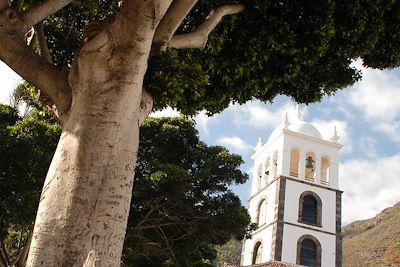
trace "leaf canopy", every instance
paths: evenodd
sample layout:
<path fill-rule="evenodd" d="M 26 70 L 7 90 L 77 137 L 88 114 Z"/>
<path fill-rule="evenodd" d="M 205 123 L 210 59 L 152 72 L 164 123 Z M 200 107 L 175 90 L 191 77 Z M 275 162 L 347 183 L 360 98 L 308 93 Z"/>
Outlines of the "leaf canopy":
<path fill-rule="evenodd" d="M 220 112 L 232 102 L 241 103 L 254 99 L 271 102 L 278 94 L 284 94 L 303 104 L 321 100 L 324 95 L 333 93 L 352 84 L 361 78 L 360 72 L 351 66 L 351 61 L 362 57 L 366 66 L 383 69 L 397 67 L 400 62 L 400 2 L 393 0 L 352 1 L 342 0 L 309 1 L 305 0 L 288 1 L 284 0 L 248 0 L 238 1 L 216 0 L 201 0 L 195 6 L 179 28 L 178 33 L 189 32 L 196 28 L 205 18 L 212 9 L 231 2 L 242 2 L 246 7 L 246 11 L 237 15 L 225 17 L 209 37 L 208 43 L 204 49 L 168 50 L 160 55 L 151 57 L 145 79 L 144 87 L 152 94 L 155 102 L 154 109 L 161 109 L 167 106 L 173 107 L 185 114 L 194 114 L 202 109 L 211 114 Z M 76 1 L 46 20 L 44 24 L 50 48 L 54 61 L 58 65 L 70 65 L 75 51 L 81 44 L 83 28 L 91 22 L 101 20 L 110 21 L 119 10 L 121 1 L 107 0 L 91 0 L 89 1 Z"/>
<path fill-rule="evenodd" d="M 57 144 L 61 128 L 58 124 L 46 122 L 38 112 L 24 118 L 19 117 L 16 109 L 0 104 L 0 214 L 0 239 L 2 240 L 7 233 L 9 228 L 14 229 L 24 228 L 26 230 L 31 227 L 36 211 L 38 200 L 45 176 Z"/>

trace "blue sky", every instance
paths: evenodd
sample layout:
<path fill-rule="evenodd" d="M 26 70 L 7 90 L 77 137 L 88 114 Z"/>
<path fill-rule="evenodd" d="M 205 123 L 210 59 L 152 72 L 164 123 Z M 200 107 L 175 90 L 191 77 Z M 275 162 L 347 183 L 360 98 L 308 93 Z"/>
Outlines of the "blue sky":
<path fill-rule="evenodd" d="M 321 133 L 324 139 L 328 139 L 332 135 L 335 125 L 341 138 L 338 142 L 344 145 L 340 158 L 340 189 L 344 191 L 343 198 L 343 223 L 346 224 L 353 221 L 372 217 L 383 209 L 392 205 L 400 200 L 400 70 L 384 71 L 366 69 L 362 67 L 360 62 L 354 62 L 355 66 L 363 71 L 363 80 L 355 85 L 326 98 L 320 103 L 300 106 L 304 119 L 314 125 Z M 266 104 L 258 101 L 250 102 L 242 106 L 233 105 L 220 114 L 210 117 L 202 113 L 195 117 L 201 140 L 210 145 L 225 145 L 230 151 L 241 155 L 246 163 L 241 168 L 251 175 L 252 165 L 251 155 L 259 137 L 265 142 L 274 128 L 283 120 L 285 113 L 294 114 L 295 104 L 288 97 L 281 96 L 276 98 L 272 104 Z M 8 104 L 10 91 L 18 82 L 18 78 L 0 62 L 0 102 Z M 235 192 L 240 196 L 245 206 L 250 192 L 250 182 L 234 188 Z M 173 116 L 178 114 L 172 110 L 168 109 L 152 115 L 157 116 L 164 115 Z"/>

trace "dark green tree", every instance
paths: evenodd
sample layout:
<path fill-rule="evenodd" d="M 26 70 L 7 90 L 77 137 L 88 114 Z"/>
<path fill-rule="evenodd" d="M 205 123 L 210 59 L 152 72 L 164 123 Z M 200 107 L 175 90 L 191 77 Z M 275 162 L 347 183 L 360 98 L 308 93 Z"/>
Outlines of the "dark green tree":
<path fill-rule="evenodd" d="M 20 260 L 27 256 L 25 244 L 30 232 L 32 229 L 41 190 L 49 165 L 56 147 L 61 129 L 59 124 L 46 121 L 45 117 L 37 112 L 33 112 L 30 116 L 20 118 L 15 108 L 0 104 L 0 245 L 0 266 L 11 266 L 14 261 L 20 264 Z"/>
<path fill-rule="evenodd" d="M 232 238 L 242 239 L 246 235 L 250 225 L 250 219 L 246 209 L 242 206 L 238 197 L 231 192 L 230 186 L 244 183 L 248 178 L 247 174 L 242 173 L 239 168 L 243 162 L 240 156 L 229 153 L 225 148 L 218 146 L 208 146 L 199 140 L 198 134 L 192 121 L 182 118 L 167 118 L 157 119 L 149 118 L 141 127 L 141 146 L 139 150 L 138 163 L 135 179 L 135 185 L 123 258 L 124 263 L 129 266 L 210 266 L 217 254 L 213 246 L 223 244 Z"/>
<path fill-rule="evenodd" d="M 241 260 L 242 248 L 242 242 L 238 240 L 233 239 L 231 240 L 225 244 L 217 247 L 217 266 L 224 266 L 224 263 L 234 264 L 239 265 Z"/>
<path fill-rule="evenodd" d="M 252 99 L 271 101 L 277 94 L 285 94 L 302 103 L 317 101 L 327 94 L 332 94 L 360 79 L 360 73 L 350 65 L 353 59 L 362 58 L 366 66 L 383 69 L 397 67 L 400 62 L 400 0 L 325 0 L 319 1 L 297 0 L 126 0 L 46 0 L 0 0 L 0 59 L 41 90 L 41 101 L 59 117 L 63 128 L 62 137 L 49 172 L 43 199 L 40 203 L 34 234 L 35 245 L 31 252 L 29 265 L 92 265 L 98 261 L 105 265 L 119 265 L 122 250 L 133 182 L 133 172 L 138 148 L 139 127 L 152 108 L 174 107 L 188 115 L 204 110 L 211 114 L 221 111 L 231 103 L 243 103 Z M 59 216 L 61 208 L 66 216 Z"/>
<path fill-rule="evenodd" d="M 223 244 L 231 238 L 242 239 L 247 233 L 250 221 L 247 211 L 241 204 L 239 198 L 230 191 L 229 186 L 244 183 L 248 177 L 239 170 L 242 160 L 240 156 L 230 154 L 224 147 L 209 147 L 200 141 L 193 122 L 183 118 L 148 119 L 141 128 L 141 139 L 143 145 L 139 151 L 135 190 L 129 219 L 127 240 L 123 255 L 126 266 L 210 266 L 216 255 L 214 245 Z M 25 245 L 31 230 L 43 181 L 55 149 L 60 131 L 60 127 L 57 123 L 49 122 L 49 118 L 36 111 L 24 118 L 19 117 L 16 109 L 5 105 L 0 105 L 0 194 L 1 258 L 0 266 L 7 266 L 14 262 L 22 265 L 27 247 Z"/>

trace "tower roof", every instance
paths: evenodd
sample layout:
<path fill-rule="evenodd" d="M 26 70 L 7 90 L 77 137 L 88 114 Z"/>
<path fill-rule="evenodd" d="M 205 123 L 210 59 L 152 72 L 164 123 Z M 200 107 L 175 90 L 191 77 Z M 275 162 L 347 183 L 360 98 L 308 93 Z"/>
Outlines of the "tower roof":
<path fill-rule="evenodd" d="M 319 131 L 311 124 L 301 120 L 299 120 L 293 123 L 289 126 L 289 130 L 303 134 L 309 136 L 314 137 L 320 139 L 322 139 L 322 137 Z"/>
<path fill-rule="evenodd" d="M 289 121 L 286 114 L 285 120 L 277 127 L 274 129 L 269 138 L 268 141 L 269 142 L 275 139 L 281 133 L 283 129 L 287 129 L 291 131 L 299 133 L 319 139 L 323 139 L 321 134 L 313 125 L 309 123 L 304 121 L 301 115 L 300 111 L 297 111 L 297 117 L 293 122 L 289 122 Z"/>

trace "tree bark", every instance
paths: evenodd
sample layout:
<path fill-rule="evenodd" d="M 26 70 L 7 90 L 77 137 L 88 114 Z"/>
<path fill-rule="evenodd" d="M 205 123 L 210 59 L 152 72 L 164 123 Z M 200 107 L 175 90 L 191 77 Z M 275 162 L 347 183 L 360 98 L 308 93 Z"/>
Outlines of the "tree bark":
<path fill-rule="evenodd" d="M 211 32 L 218 24 L 224 16 L 229 15 L 236 14 L 244 11 L 245 6 L 241 4 L 231 4 L 227 5 L 221 6 L 211 11 L 210 13 L 203 23 L 196 28 L 193 32 L 179 35 L 176 35 L 172 37 L 168 45 L 168 47 L 179 49 L 198 48 L 204 48 L 208 41 L 208 37 Z"/>
<path fill-rule="evenodd" d="M 128 218 L 139 139 L 139 126 L 151 109 L 151 97 L 142 90 L 144 76 L 155 28 L 168 7 L 163 1 L 126 1 L 125 6 L 112 24 L 98 30 L 98 34 L 89 34 L 86 43 L 76 55 L 69 76 L 69 83 L 72 90 L 72 102 L 68 118 L 64 123 L 59 143 L 45 181 L 40 201 L 27 263 L 28 266 L 119 266 Z M 128 6 L 137 3 L 137 7 Z"/>
<path fill-rule="evenodd" d="M 0 13 L 0 59 L 20 75 L 41 90 L 50 98 L 52 103 L 56 104 L 59 118 L 63 121 L 68 115 L 68 110 L 71 104 L 71 90 L 67 81 L 67 73 L 59 69 L 42 58 L 34 52 L 31 48 L 27 46 L 24 37 L 27 27 L 21 15 L 11 9 L 7 9 Z"/>
<path fill-rule="evenodd" d="M 6 8 L 7 8 L 9 4 L 8 0 L 0 0 L 0 11 L 1 11 Z"/>
<path fill-rule="evenodd" d="M 74 0 L 48 0 L 30 9 L 26 12 L 25 17 L 28 23 L 28 26 L 33 26 L 45 19 L 47 17 L 59 10 L 73 1 Z"/>

